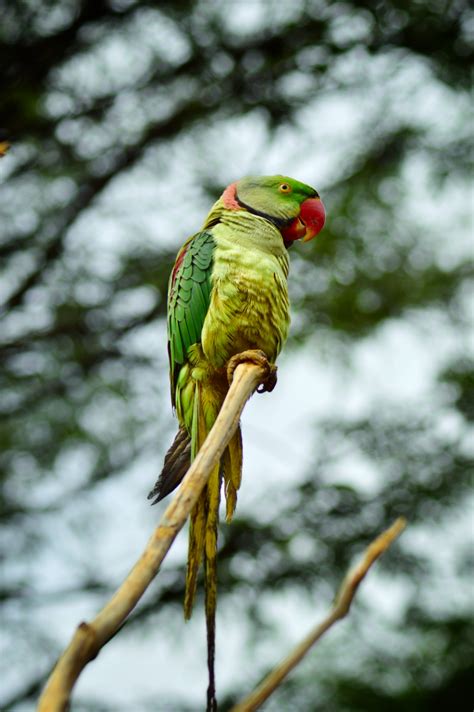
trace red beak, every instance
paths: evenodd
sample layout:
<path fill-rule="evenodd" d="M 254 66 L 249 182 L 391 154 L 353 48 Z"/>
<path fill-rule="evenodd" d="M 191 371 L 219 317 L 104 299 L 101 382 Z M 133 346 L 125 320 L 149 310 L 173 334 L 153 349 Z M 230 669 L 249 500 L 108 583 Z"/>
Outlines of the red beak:
<path fill-rule="evenodd" d="M 299 218 L 306 226 L 306 233 L 302 239 L 303 242 L 307 242 L 316 236 L 324 227 L 326 214 L 324 206 L 322 202 L 318 197 L 313 199 L 308 199 L 302 203 Z"/>
<path fill-rule="evenodd" d="M 282 232 L 285 242 L 291 242 L 300 239 L 304 242 L 307 242 L 313 238 L 323 229 L 325 222 L 325 209 L 323 203 L 319 198 L 311 198 L 304 201 L 301 205 L 299 216 L 292 221 Z"/>

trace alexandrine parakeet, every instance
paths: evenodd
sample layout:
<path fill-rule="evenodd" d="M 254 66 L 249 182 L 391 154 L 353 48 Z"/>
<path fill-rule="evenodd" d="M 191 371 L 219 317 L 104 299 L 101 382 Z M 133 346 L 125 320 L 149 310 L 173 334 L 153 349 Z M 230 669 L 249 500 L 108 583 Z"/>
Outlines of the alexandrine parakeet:
<path fill-rule="evenodd" d="M 233 356 L 249 349 L 263 351 L 270 362 L 275 361 L 287 337 L 290 319 L 287 280 L 289 265 L 287 248 L 296 240 L 308 241 L 321 231 L 325 220 L 325 210 L 317 192 L 311 187 L 288 177 L 277 176 L 247 177 L 229 185 L 211 209 L 201 229 L 184 243 L 177 256 L 170 278 L 168 296 L 168 346 L 170 366 L 171 397 L 179 422 L 179 430 L 166 456 L 161 474 L 149 497 L 157 503 L 179 484 L 213 424 L 228 390 L 226 366 Z M 224 452 L 220 465 L 215 468 L 191 515 L 184 610 L 186 619 L 191 615 L 199 567 L 204 562 L 206 610 L 210 680 L 207 709 L 215 709 L 213 669 L 215 626 L 217 531 L 221 484 L 224 484 L 227 522 L 231 519 L 235 508 L 242 470 L 242 443 L 240 427 Z"/>

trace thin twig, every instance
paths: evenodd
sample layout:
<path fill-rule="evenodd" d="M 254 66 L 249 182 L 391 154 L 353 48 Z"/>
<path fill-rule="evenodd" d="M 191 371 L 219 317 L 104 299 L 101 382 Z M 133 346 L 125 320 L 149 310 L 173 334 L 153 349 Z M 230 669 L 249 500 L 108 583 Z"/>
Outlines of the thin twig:
<path fill-rule="evenodd" d="M 390 528 L 385 531 L 370 544 L 366 550 L 362 559 L 346 576 L 333 605 L 326 617 L 310 633 L 257 687 L 249 696 L 232 708 L 231 712 L 252 712 L 260 707 L 277 688 L 292 669 L 297 665 L 310 649 L 337 621 L 342 619 L 348 614 L 351 604 L 359 586 L 372 565 L 381 554 L 385 552 L 406 526 L 406 519 L 398 518 Z"/>
<path fill-rule="evenodd" d="M 39 700 L 38 712 L 63 712 L 67 708 L 73 687 L 86 664 L 96 657 L 100 650 L 117 631 L 135 606 L 156 574 L 172 543 L 198 499 L 211 471 L 220 458 L 238 425 L 241 413 L 249 397 L 268 375 L 265 367 L 250 361 L 245 361 L 236 367 L 228 394 L 212 429 L 187 473 L 179 490 L 166 510 L 140 558 L 111 599 L 90 623 L 82 622 L 78 627 L 70 643 L 59 659 Z"/>

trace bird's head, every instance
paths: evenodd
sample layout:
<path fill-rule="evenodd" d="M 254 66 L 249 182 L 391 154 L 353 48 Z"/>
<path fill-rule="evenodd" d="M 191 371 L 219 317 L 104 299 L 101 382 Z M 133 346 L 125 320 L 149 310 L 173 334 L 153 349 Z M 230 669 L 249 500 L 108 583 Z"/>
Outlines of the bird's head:
<path fill-rule="evenodd" d="M 222 199 L 226 208 L 233 209 L 243 209 L 269 220 L 280 230 L 285 244 L 288 248 L 295 240 L 309 241 L 321 231 L 325 222 L 325 208 L 316 190 L 305 184 L 286 176 L 276 175 L 277 176 L 246 177 L 230 185 L 223 193 Z"/>

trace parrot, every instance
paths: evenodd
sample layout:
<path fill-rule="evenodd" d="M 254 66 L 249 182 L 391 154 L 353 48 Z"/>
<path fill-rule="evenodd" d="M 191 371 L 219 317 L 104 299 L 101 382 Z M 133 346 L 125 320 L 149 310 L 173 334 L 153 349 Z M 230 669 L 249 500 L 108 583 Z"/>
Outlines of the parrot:
<path fill-rule="evenodd" d="M 232 358 L 245 351 L 252 351 L 274 364 L 287 338 L 290 320 L 290 313 L 287 281 L 289 269 L 288 249 L 296 240 L 309 241 L 321 231 L 325 222 L 325 208 L 317 190 L 285 175 L 269 176 L 247 176 L 230 184 L 211 208 L 200 231 L 188 238 L 178 252 L 169 280 L 167 322 L 171 399 L 179 424 L 178 432 L 164 459 L 163 469 L 148 497 L 155 505 L 179 485 L 213 425 L 226 396 L 229 386 L 226 368 Z M 215 468 L 190 515 L 188 555 L 185 587 L 184 614 L 187 620 L 191 617 L 200 567 L 203 562 L 209 681 L 207 696 L 207 712 L 216 710 L 214 670 L 215 644 L 215 620 L 217 600 L 217 542 L 221 488 L 223 483 L 226 502 L 226 521 L 230 522 L 235 510 L 242 471 L 242 440 L 240 424 Z"/>

